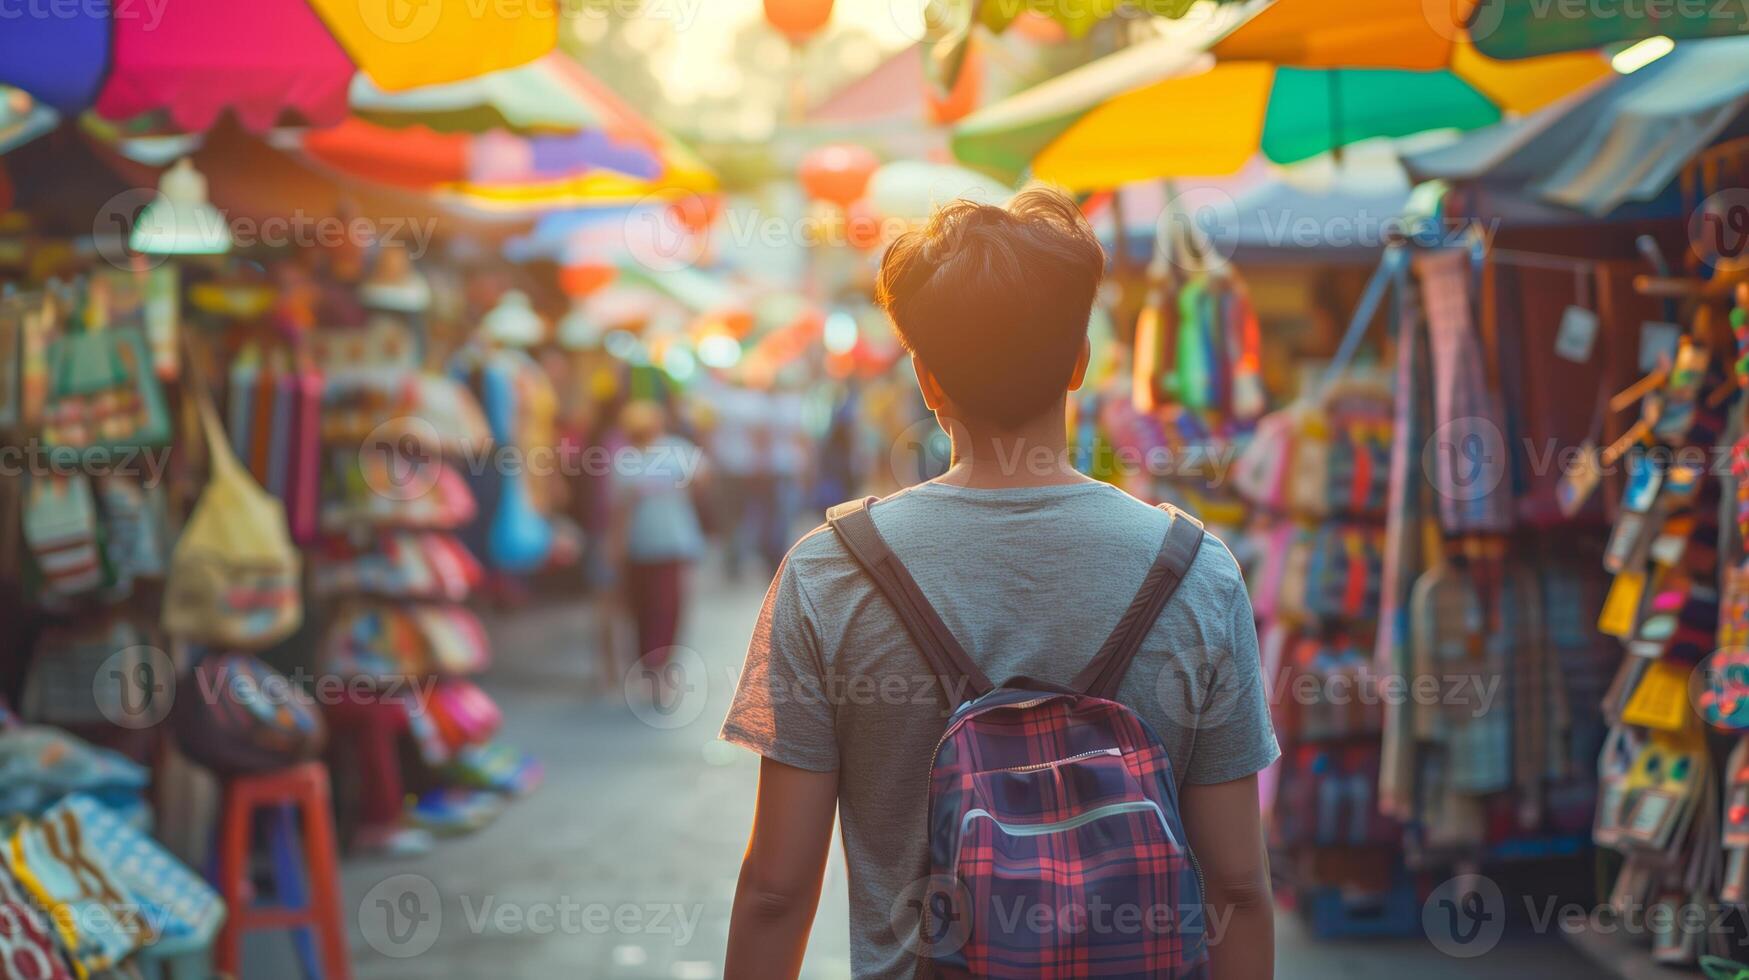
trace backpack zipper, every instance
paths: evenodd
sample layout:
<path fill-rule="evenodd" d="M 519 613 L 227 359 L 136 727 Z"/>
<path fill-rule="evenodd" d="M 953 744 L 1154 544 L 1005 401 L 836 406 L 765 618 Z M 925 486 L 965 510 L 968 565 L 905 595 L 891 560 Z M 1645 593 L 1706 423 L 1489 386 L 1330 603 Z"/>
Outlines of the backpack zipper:
<path fill-rule="evenodd" d="M 935 763 L 941 748 L 963 720 L 963 718 L 954 718 L 944 731 L 931 754 L 929 772 L 929 783 L 933 788 Z M 1061 695 L 1046 695 L 1007 705 L 1000 706 L 1006 708 L 1026 708 L 1038 705 Z M 961 704 L 962 710 L 966 705 Z"/>
<path fill-rule="evenodd" d="M 1020 773 L 1036 771 L 1055 767 L 1068 763 L 1089 758 L 1103 756 L 1121 756 L 1121 749 L 1115 747 L 1092 750 L 1052 761 L 1012 767 L 1006 767 L 985 771 Z"/>

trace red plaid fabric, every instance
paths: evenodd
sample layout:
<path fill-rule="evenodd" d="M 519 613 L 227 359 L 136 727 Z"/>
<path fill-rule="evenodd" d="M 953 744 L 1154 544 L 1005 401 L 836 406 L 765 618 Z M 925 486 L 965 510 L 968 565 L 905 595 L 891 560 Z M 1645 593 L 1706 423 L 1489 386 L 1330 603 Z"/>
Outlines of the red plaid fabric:
<path fill-rule="evenodd" d="M 951 721 L 935 755 L 930 800 L 932 882 L 949 883 L 923 908 L 919 938 L 936 976 L 1066 980 L 1085 977 L 1200 977 L 1206 974 L 1205 912 L 1199 872 L 1186 843 L 1170 762 L 1160 741 L 1136 715 L 1115 702 L 1082 695 L 1003 688 L 962 708 Z"/>

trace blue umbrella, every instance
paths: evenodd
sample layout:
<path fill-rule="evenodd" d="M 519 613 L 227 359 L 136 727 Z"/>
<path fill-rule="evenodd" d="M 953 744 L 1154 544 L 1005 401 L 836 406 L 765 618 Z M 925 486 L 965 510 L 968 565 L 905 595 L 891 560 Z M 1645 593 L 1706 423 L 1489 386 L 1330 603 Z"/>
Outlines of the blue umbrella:
<path fill-rule="evenodd" d="M 75 4 L 30 5 L 14 17 L 0 18 L 0 82 L 22 89 L 41 102 L 64 114 L 76 114 L 92 105 L 107 74 L 110 57 L 111 12 L 108 0 L 92 0 Z M 150 16 L 143 8 L 134 15 Z"/>

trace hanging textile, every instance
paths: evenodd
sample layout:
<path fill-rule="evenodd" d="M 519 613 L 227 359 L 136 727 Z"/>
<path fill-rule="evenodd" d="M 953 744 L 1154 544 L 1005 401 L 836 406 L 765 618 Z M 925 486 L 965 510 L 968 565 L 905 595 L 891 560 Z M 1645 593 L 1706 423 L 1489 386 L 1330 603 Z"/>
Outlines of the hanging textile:
<path fill-rule="evenodd" d="M 1474 328 L 1472 308 L 1472 260 L 1468 252 L 1452 250 L 1420 254 L 1413 262 L 1420 279 L 1427 324 L 1434 399 L 1432 460 L 1429 474 L 1435 486 L 1441 528 L 1448 534 L 1503 532 L 1511 527 L 1511 485 L 1503 478 L 1508 464 L 1498 395 L 1487 388 L 1484 353 Z"/>

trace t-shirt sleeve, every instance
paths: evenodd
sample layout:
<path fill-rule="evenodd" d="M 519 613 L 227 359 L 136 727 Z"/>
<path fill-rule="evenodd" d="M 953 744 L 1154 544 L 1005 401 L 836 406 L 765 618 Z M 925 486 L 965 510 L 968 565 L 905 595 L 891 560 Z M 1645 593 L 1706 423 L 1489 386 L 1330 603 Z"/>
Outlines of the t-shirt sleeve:
<path fill-rule="evenodd" d="M 768 592 L 751 639 L 730 710 L 719 737 L 785 765 L 820 772 L 836 770 L 839 764 L 833 707 L 826 693 L 816 616 L 793 567 L 786 559 Z"/>
<path fill-rule="evenodd" d="M 1272 724 L 1253 611 L 1243 580 L 1235 581 L 1227 606 L 1231 619 L 1228 649 L 1217 652 L 1209 689 L 1204 693 L 1206 710 L 1196 731 L 1186 783 L 1213 784 L 1239 779 L 1263 770 L 1281 755 Z"/>

